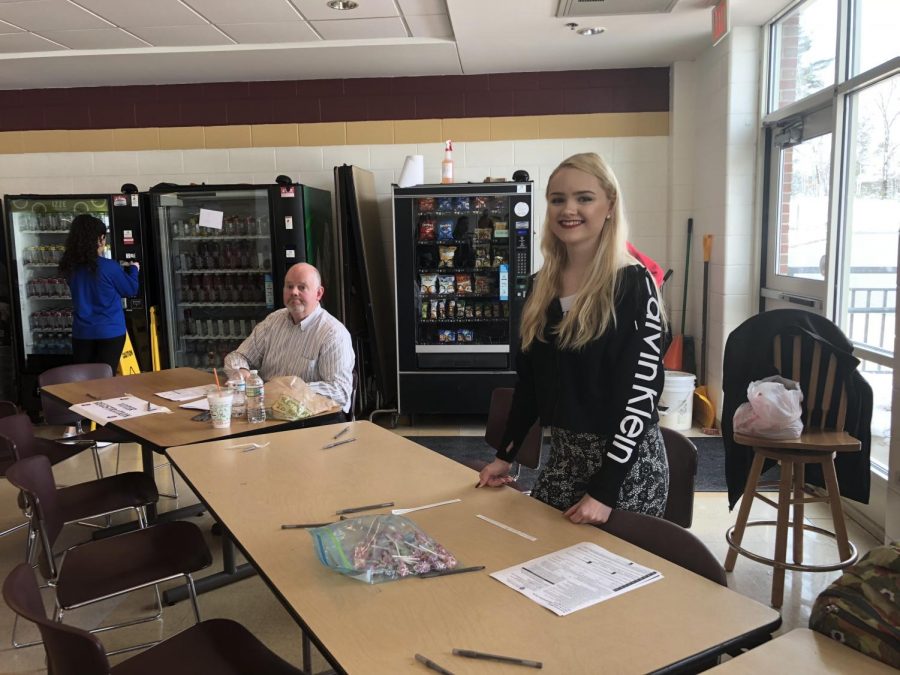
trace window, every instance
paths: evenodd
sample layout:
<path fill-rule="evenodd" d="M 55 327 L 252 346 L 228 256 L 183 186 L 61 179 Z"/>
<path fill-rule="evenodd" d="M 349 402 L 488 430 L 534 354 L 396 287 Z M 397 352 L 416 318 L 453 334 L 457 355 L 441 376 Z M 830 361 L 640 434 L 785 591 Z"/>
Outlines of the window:
<path fill-rule="evenodd" d="M 773 53 L 773 86 L 770 99 L 770 110 L 778 110 L 786 105 L 804 98 L 834 83 L 835 71 L 835 47 L 837 31 L 837 0 L 813 0 L 802 5 L 774 24 L 772 33 Z"/>

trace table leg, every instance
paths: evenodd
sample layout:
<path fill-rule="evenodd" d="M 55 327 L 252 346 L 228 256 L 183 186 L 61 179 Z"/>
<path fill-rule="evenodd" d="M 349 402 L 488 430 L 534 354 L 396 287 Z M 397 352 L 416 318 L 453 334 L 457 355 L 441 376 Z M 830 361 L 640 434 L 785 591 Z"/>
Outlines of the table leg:
<path fill-rule="evenodd" d="M 143 472 L 154 479 L 154 465 L 153 450 L 146 445 L 141 445 L 142 466 Z M 156 504 L 150 504 L 147 508 L 147 518 L 148 524 L 152 524 L 156 522 L 157 518 L 157 511 Z"/>
<path fill-rule="evenodd" d="M 224 532 L 222 536 L 223 571 L 214 573 L 205 577 L 195 580 L 195 588 L 198 595 L 230 584 L 243 579 L 253 576 L 257 573 L 255 568 L 247 562 L 238 566 L 235 562 L 235 552 L 234 545 L 229 533 Z M 163 600 L 166 605 L 171 606 L 177 602 L 188 598 L 187 585 L 171 588 L 163 593 Z"/>

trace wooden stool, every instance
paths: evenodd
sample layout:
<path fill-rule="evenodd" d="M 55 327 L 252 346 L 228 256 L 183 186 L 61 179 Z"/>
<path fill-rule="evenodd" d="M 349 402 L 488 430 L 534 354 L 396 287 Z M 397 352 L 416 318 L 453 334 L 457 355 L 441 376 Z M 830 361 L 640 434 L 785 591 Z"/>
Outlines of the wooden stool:
<path fill-rule="evenodd" d="M 824 355 L 819 344 L 799 336 L 788 336 L 786 347 L 791 354 L 792 372 L 784 375 L 799 382 L 804 393 L 805 429 L 798 439 L 776 440 L 734 433 L 734 441 L 754 448 L 754 457 L 745 487 L 736 523 L 725 534 L 729 547 L 724 566 L 727 572 L 733 571 L 738 554 L 774 568 L 771 601 L 773 607 L 782 607 L 785 570 L 819 572 L 840 570 L 854 563 L 858 556 L 855 546 L 848 540 L 834 463 L 835 452 L 858 452 L 861 447 L 860 442 L 844 431 L 847 403 L 846 388 L 835 386 L 837 362 L 834 355 Z M 840 560 L 834 564 L 812 565 L 803 563 L 803 537 L 805 530 L 836 538 Z M 741 546 L 746 527 L 776 526 L 776 539 L 774 557 L 768 558 L 749 551 Z M 834 532 L 804 524 L 804 504 L 814 502 L 829 503 L 834 523 Z M 759 493 L 759 480 L 766 459 L 776 460 L 780 465 L 777 502 Z M 805 465 L 817 462 L 821 467 L 827 491 L 824 496 L 815 496 L 805 490 Z M 754 498 L 758 498 L 777 509 L 777 521 L 748 521 Z M 776 368 L 782 372 L 782 337 L 775 336 L 773 353 Z M 801 352 L 804 347 L 811 350 L 812 359 L 809 368 L 801 368 Z M 789 529 L 793 530 L 793 561 L 787 562 L 787 537 Z M 829 418 L 834 420 L 834 430 L 823 428 Z M 831 402 L 837 400 L 836 414 L 830 414 Z M 801 369 L 807 372 L 806 382 L 801 381 Z"/>

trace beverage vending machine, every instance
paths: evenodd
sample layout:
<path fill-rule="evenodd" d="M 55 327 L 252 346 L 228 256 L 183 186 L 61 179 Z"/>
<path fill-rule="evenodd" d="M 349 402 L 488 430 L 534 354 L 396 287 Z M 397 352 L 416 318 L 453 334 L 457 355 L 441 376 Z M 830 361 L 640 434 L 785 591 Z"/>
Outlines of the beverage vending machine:
<path fill-rule="evenodd" d="M 331 197 L 328 191 L 293 183 L 264 185 L 177 186 L 163 183 L 146 194 L 158 271 L 151 293 L 153 304 L 159 306 L 160 355 L 163 367 L 221 368 L 224 356 L 235 349 L 267 314 L 283 306 L 281 291 L 286 270 L 295 263 L 304 262 L 331 269 L 336 265 L 324 259 L 334 255 Z M 322 304 L 333 313 L 326 296 Z"/>
<path fill-rule="evenodd" d="M 145 280 L 154 272 L 144 264 L 145 233 L 138 193 L 106 195 L 9 195 L 5 197 L 7 263 L 13 324 L 12 341 L 14 345 L 16 389 L 19 403 L 32 415 L 41 409 L 37 392 L 37 376 L 49 368 L 71 363 L 72 302 L 67 282 L 56 268 L 63 253 L 71 221 L 83 212 L 97 217 L 107 225 L 109 248 L 105 255 L 122 263 L 141 262 L 141 284 L 136 297 L 123 299 L 127 329 L 141 370 L 149 370 L 152 366 L 150 350 L 148 310 Z"/>
<path fill-rule="evenodd" d="M 519 339 L 519 322 L 532 269 L 533 207 L 533 182 L 424 185 L 393 190 L 399 413 L 487 413 L 492 389 L 515 384 L 515 360 Z"/>

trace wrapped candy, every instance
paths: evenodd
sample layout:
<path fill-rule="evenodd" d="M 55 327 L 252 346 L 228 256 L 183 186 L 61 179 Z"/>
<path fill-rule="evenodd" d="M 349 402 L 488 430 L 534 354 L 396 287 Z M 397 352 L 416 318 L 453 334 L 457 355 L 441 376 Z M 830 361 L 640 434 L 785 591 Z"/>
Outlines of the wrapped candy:
<path fill-rule="evenodd" d="M 367 515 L 308 530 L 313 538 L 316 554 L 323 565 L 353 578 L 372 584 L 457 567 L 457 560 L 451 553 L 404 516 L 384 515 Z"/>

